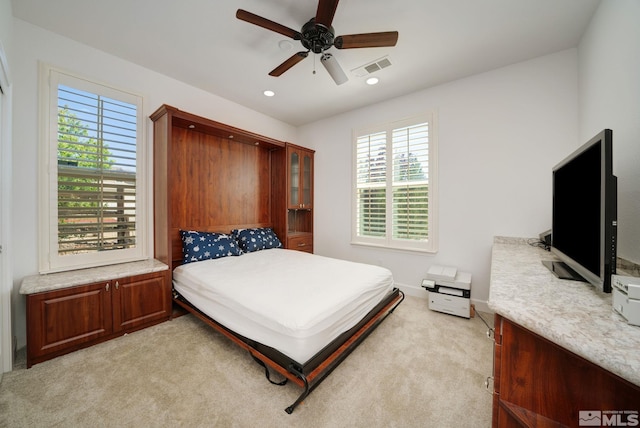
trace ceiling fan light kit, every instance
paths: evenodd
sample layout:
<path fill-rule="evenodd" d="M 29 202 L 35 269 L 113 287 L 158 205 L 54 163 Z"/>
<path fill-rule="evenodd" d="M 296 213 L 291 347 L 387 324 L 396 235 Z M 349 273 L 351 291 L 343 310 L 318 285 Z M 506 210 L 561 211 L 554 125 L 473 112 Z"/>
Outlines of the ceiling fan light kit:
<path fill-rule="evenodd" d="M 236 16 L 239 19 L 286 36 L 294 40 L 299 40 L 306 51 L 297 52 L 269 73 L 272 76 L 279 76 L 307 57 L 309 52 L 321 55 L 321 62 L 336 84 L 340 85 L 346 82 L 348 78 L 333 55 L 326 52 L 329 48 L 346 49 L 396 46 L 399 32 L 394 31 L 336 36 L 333 27 L 331 26 L 339 0 L 319 0 L 316 16 L 305 23 L 299 32 L 270 20 L 241 9 L 237 9 Z"/>
<path fill-rule="evenodd" d="M 348 79 L 346 75 L 336 60 L 331 53 L 323 53 L 321 57 L 321 62 L 329 74 L 333 79 L 338 86 L 348 81 Z"/>

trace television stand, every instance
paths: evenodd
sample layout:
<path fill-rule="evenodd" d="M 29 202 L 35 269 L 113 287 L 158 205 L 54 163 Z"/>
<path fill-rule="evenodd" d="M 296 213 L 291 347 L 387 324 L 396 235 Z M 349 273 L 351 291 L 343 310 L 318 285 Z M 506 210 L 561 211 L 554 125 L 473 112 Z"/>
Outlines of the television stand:
<path fill-rule="evenodd" d="M 585 279 L 574 270 L 565 263 L 560 261 L 542 260 L 543 265 L 547 267 L 555 276 L 561 279 L 573 280 L 585 282 Z"/>

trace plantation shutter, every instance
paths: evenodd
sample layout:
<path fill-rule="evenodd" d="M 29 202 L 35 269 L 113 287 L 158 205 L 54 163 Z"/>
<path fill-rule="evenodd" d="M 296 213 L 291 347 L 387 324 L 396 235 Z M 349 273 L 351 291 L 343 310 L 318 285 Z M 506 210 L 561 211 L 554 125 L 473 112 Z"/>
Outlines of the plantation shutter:
<path fill-rule="evenodd" d="M 136 105 L 109 98 L 101 95 L 59 84 L 58 89 L 57 191 L 58 225 L 58 255 L 78 254 L 132 248 L 136 247 L 136 169 L 137 109 Z"/>
<path fill-rule="evenodd" d="M 431 112 L 402 120 L 375 125 L 354 132 L 353 152 L 354 156 L 352 214 L 352 233 L 351 242 L 355 244 L 415 251 L 437 252 L 437 217 L 435 208 L 437 196 L 437 145 L 435 141 L 435 113 Z"/>
<path fill-rule="evenodd" d="M 381 132 L 358 137 L 356 144 L 357 180 L 356 184 L 357 190 L 357 213 L 356 224 L 358 236 L 381 237 L 386 236 L 386 174 L 387 166 L 386 143 L 386 132 Z"/>
<path fill-rule="evenodd" d="M 392 130 L 393 162 L 392 205 L 393 219 L 393 239 L 424 240 L 428 239 L 428 175 L 429 153 L 429 135 L 427 123 Z"/>

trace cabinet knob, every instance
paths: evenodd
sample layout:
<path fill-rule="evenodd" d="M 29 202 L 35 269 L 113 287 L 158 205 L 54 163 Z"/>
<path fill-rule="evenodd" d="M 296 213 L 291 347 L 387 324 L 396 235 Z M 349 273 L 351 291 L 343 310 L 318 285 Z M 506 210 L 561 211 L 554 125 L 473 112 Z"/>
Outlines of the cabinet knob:
<path fill-rule="evenodd" d="M 108 293 L 110 287 L 110 283 L 106 283 L 105 289 Z"/>
<path fill-rule="evenodd" d="M 119 287 L 119 283 L 120 282 L 116 281 L 115 286 L 116 289 L 120 288 Z"/>

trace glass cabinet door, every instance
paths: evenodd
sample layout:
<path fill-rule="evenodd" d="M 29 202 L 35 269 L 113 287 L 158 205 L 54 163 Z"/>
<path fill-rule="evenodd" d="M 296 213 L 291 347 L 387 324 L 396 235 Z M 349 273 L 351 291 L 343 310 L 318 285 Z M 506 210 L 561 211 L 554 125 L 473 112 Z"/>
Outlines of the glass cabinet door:
<path fill-rule="evenodd" d="M 289 189 L 290 193 L 289 198 L 290 196 L 289 202 L 290 206 L 294 207 L 298 207 L 300 203 L 299 200 L 300 167 L 299 154 L 293 150 L 290 155 L 290 160 L 289 158 L 290 166 Z"/>
<path fill-rule="evenodd" d="M 312 160 L 310 154 L 303 154 L 302 171 L 302 200 L 303 208 L 311 208 L 312 200 Z"/>

